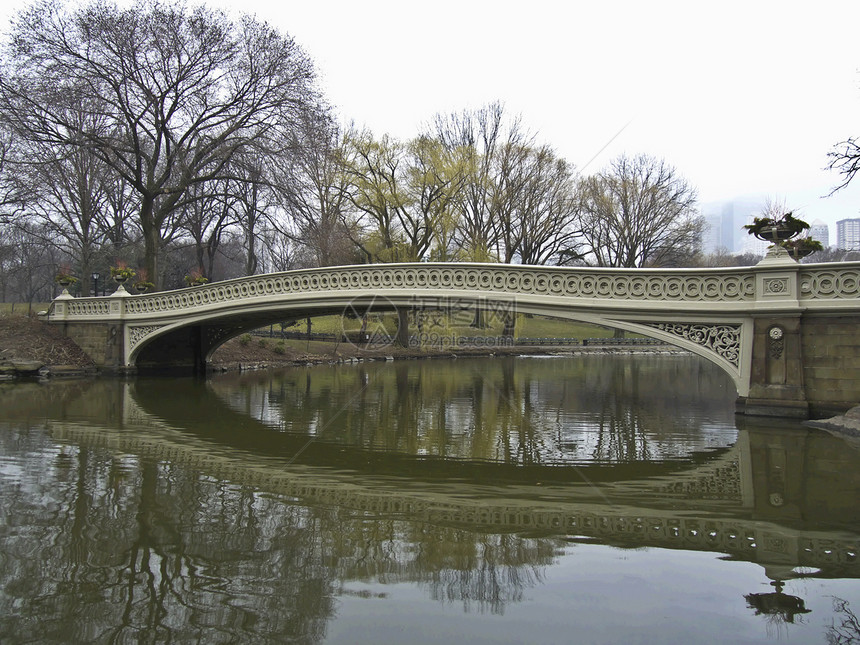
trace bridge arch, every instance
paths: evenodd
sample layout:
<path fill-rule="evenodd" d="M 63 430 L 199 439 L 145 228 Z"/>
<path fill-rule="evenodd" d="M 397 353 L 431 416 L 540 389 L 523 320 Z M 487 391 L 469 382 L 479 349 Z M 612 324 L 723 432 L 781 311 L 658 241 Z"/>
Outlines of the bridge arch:
<path fill-rule="evenodd" d="M 360 313 L 368 309 L 378 313 L 393 312 L 400 308 L 435 309 L 444 310 L 454 308 L 514 311 L 518 313 L 548 316 L 620 329 L 650 337 L 691 352 L 715 364 L 730 376 L 740 396 L 748 394 L 748 384 L 742 371 L 744 349 L 741 344 L 742 328 L 752 323 L 739 317 L 729 320 L 705 320 L 701 315 L 688 322 L 680 322 L 677 317 L 657 322 L 640 315 L 608 315 L 597 312 L 581 311 L 564 303 L 547 303 L 529 294 L 498 294 L 491 301 L 485 295 L 461 294 L 455 298 L 437 293 L 388 293 L 383 296 L 377 294 L 349 294 L 334 298 L 306 293 L 301 303 L 274 298 L 238 313 L 216 309 L 198 313 L 163 325 L 131 326 L 131 338 L 141 340 L 132 344 L 128 357 L 130 364 L 143 368 L 174 364 L 180 368 L 192 363 L 198 370 L 206 366 L 215 350 L 228 340 L 248 331 L 284 320 L 349 312 Z"/>

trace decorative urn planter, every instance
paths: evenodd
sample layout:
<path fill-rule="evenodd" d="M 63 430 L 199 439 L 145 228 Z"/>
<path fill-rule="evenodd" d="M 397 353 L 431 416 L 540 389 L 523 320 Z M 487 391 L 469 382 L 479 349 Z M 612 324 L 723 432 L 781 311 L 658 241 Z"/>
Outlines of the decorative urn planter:
<path fill-rule="evenodd" d="M 68 269 L 62 269 L 55 275 L 55 282 L 61 286 L 64 294 L 68 294 L 68 287 L 78 282 L 78 279 L 70 273 Z"/>
<path fill-rule="evenodd" d="M 208 283 L 210 281 L 198 270 L 196 270 L 185 276 L 184 280 L 187 286 L 192 287 L 200 286 Z"/>
<path fill-rule="evenodd" d="M 136 275 L 136 272 L 132 269 L 122 264 L 110 268 L 111 276 L 120 286 L 121 285 Z"/>
<path fill-rule="evenodd" d="M 810 228 L 808 223 L 793 216 L 791 211 L 777 217 L 755 217 L 753 223 L 743 227 L 750 234 L 761 240 L 769 242 L 776 246 L 783 246 L 795 259 L 799 258 L 792 252 L 793 247 L 799 249 L 804 246 L 796 241 L 789 241 Z"/>
<path fill-rule="evenodd" d="M 799 233 L 781 223 L 776 223 L 771 226 L 764 227 L 760 230 L 753 233 L 754 236 L 761 240 L 776 243 L 788 240 Z"/>
<path fill-rule="evenodd" d="M 817 251 L 823 250 L 823 245 L 817 240 L 807 237 L 798 238 L 782 243 L 782 245 L 788 252 L 791 257 L 798 261 L 802 258 L 807 256 Z"/>
<path fill-rule="evenodd" d="M 145 293 L 149 291 L 154 288 L 154 284 L 150 282 L 138 282 L 134 284 L 135 290 L 139 293 Z"/>

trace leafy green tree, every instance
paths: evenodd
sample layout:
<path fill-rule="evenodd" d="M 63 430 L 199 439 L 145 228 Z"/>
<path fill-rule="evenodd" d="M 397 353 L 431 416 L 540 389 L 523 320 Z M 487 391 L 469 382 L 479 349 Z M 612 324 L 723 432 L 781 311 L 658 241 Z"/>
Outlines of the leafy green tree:
<path fill-rule="evenodd" d="M 419 137 L 405 144 L 386 136 L 377 141 L 368 131 L 356 135 L 349 140 L 349 201 L 357 216 L 355 230 L 362 233 L 353 239 L 370 262 L 414 262 L 427 258 L 440 243 L 449 244 L 448 233 L 457 198 L 465 180 L 463 166 L 456 154 L 436 140 L 426 136 Z M 399 310 L 397 343 L 404 346 L 408 339 L 408 311 Z M 440 252 L 448 253 L 447 247 Z"/>
<path fill-rule="evenodd" d="M 419 261 L 427 257 L 438 240 L 443 222 L 453 214 L 456 200 L 465 178 L 462 165 L 456 156 L 437 141 L 423 135 L 405 144 L 386 136 L 377 141 L 367 131 L 350 139 L 350 160 L 348 171 L 350 177 L 349 200 L 365 235 L 355 240 L 369 261 L 376 262 L 398 262 Z"/>

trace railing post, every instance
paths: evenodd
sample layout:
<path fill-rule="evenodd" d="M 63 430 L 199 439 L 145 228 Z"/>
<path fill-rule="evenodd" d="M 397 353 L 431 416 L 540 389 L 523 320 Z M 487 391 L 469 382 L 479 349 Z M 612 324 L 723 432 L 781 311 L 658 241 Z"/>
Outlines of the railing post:
<path fill-rule="evenodd" d="M 67 289 L 64 289 L 62 293 L 54 299 L 50 308 L 49 307 L 48 321 L 65 321 L 68 317 L 69 311 L 68 302 L 74 300 L 74 297 L 69 293 Z"/>
<path fill-rule="evenodd" d="M 800 266 L 782 247 L 774 246 L 756 267 L 756 298 L 753 313 L 753 337 L 749 395 L 739 401 L 738 411 L 751 416 L 777 416 L 807 419 L 809 415 L 809 407 L 803 382 L 802 329 L 802 309 L 800 303 Z"/>
<path fill-rule="evenodd" d="M 127 333 L 125 321 L 126 313 L 126 306 L 125 299 L 131 296 L 120 283 L 115 292 L 109 296 L 109 313 L 108 334 L 105 349 L 105 366 L 122 370 L 126 365 L 126 359 L 129 351 Z"/>

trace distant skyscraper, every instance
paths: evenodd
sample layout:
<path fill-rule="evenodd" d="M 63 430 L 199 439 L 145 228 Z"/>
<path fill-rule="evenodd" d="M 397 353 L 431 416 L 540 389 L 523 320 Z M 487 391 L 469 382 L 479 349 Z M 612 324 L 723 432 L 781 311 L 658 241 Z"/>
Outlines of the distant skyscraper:
<path fill-rule="evenodd" d="M 733 243 L 732 250 L 736 252 L 752 252 L 763 255 L 766 250 L 767 244 L 764 245 L 764 250 L 761 250 L 761 244 L 754 244 L 759 241 L 749 234 L 743 229 L 743 225 L 751 223 L 754 217 L 761 215 L 764 204 L 761 202 L 741 199 L 729 203 L 726 207 L 731 209 L 732 215 L 731 221 L 732 227 L 732 236 Z M 750 250 L 751 240 L 755 241 L 751 244 L 758 248 L 761 252 Z"/>
<path fill-rule="evenodd" d="M 828 225 L 819 219 L 815 219 L 810 228 L 809 237 L 820 242 L 824 248 L 828 248 L 830 246 L 829 241 L 829 229 Z"/>
<path fill-rule="evenodd" d="M 762 204 L 741 200 L 725 202 L 714 202 L 703 205 L 702 214 L 706 221 L 706 230 L 701 241 L 705 253 L 712 253 L 723 248 L 730 253 L 738 252 L 747 246 L 747 233 L 742 227 L 748 220 L 749 216 L 760 211 Z"/>
<path fill-rule="evenodd" d="M 705 223 L 705 227 L 702 238 L 702 248 L 704 253 L 713 253 L 724 247 L 722 243 L 722 219 L 720 215 L 714 214 L 704 215 Z"/>
<path fill-rule="evenodd" d="M 837 248 L 845 250 L 860 250 L 860 218 L 854 218 L 852 219 L 846 219 L 837 221 Z"/>

